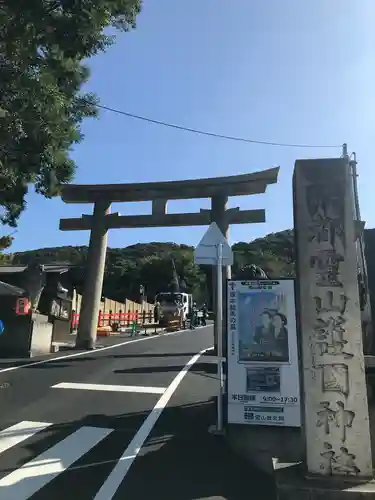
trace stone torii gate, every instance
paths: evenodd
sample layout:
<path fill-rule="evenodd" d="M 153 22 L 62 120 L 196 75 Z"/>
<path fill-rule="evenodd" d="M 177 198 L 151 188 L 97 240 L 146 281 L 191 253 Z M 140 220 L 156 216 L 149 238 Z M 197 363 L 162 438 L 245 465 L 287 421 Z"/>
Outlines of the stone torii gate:
<path fill-rule="evenodd" d="M 228 239 L 229 224 L 260 223 L 265 222 L 265 209 L 241 211 L 239 208 L 227 209 L 228 197 L 264 193 L 269 185 L 277 182 L 279 167 L 269 169 L 254 173 L 235 176 L 178 181 L 126 184 L 78 185 L 67 185 L 63 187 L 61 196 L 64 203 L 94 204 L 93 214 L 80 217 L 60 220 L 60 230 L 66 231 L 79 230 L 90 230 L 90 237 L 87 266 L 77 339 L 77 347 L 85 349 L 94 349 L 97 335 L 97 321 L 102 291 L 107 245 L 107 234 L 109 229 L 181 226 L 208 226 L 214 221 Z M 211 209 L 195 213 L 167 214 L 167 200 L 194 199 L 211 197 Z M 118 213 L 109 213 L 112 202 L 152 201 L 152 215 L 122 216 Z M 230 267 L 224 269 L 223 279 L 231 278 Z M 213 273 L 213 286 L 215 286 L 215 273 Z"/>

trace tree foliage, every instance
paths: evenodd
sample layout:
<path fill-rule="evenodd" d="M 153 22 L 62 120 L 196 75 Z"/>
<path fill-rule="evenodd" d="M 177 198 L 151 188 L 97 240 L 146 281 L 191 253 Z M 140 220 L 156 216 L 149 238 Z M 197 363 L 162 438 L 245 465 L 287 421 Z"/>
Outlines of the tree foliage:
<path fill-rule="evenodd" d="M 153 300 L 157 292 L 166 291 L 170 288 L 173 275 L 171 256 L 173 256 L 180 281 L 185 283 L 187 292 L 194 294 L 199 299 L 204 292 L 206 279 L 204 271 L 194 264 L 194 249 L 188 246 L 171 243 L 151 243 L 147 244 L 139 244 L 120 249 L 116 248 L 108 249 L 106 263 L 103 291 L 104 296 L 117 300 L 128 298 L 139 300 L 140 285 L 144 286 L 149 300 Z M 22 252 L 13 254 L 12 264 L 26 264 L 36 259 L 44 263 L 73 263 L 72 277 L 79 290 L 83 290 L 85 264 L 87 257 L 87 247 L 59 247 Z"/>
<path fill-rule="evenodd" d="M 16 227 L 18 218 L 25 207 L 25 198 L 30 184 L 34 184 L 37 192 L 47 197 L 57 195 L 59 186 L 72 180 L 76 167 L 69 154 L 73 145 L 82 141 L 81 123 L 87 117 L 95 117 L 97 113 L 97 97 L 93 94 L 79 92 L 89 77 L 89 70 L 83 61 L 106 49 L 114 41 L 114 37 L 106 34 L 105 29 L 112 26 L 124 32 L 134 27 L 141 6 L 141 0 L 2 0 L 0 7 L 0 205 L 3 209 L 0 222 Z"/>
<path fill-rule="evenodd" d="M 242 267 L 253 264 L 262 268 L 270 278 L 275 277 L 293 277 L 295 274 L 295 256 L 293 230 L 286 230 L 275 233 L 271 233 L 262 238 L 256 239 L 249 243 L 240 242 L 233 245 L 234 259 L 233 274 L 236 275 Z"/>
<path fill-rule="evenodd" d="M 126 297 L 139 300 L 139 285 L 144 285 L 148 299 L 153 301 L 156 293 L 169 289 L 173 275 L 173 269 L 171 260 L 173 256 L 180 282 L 185 282 L 187 291 L 194 294 L 196 300 L 202 302 L 209 299 L 207 292 L 210 287 L 211 273 L 211 268 L 207 266 L 199 267 L 194 264 L 194 248 L 189 246 L 170 243 L 155 243 L 133 245 L 126 248 L 116 248 L 108 249 L 107 255 L 103 294 L 110 298 L 122 300 Z M 254 264 L 263 268 L 270 278 L 277 277 L 289 277 L 294 276 L 294 257 L 293 232 L 289 230 L 271 234 L 248 243 L 241 242 L 233 245 L 235 258 L 233 269 L 234 278 L 243 265 Z M 27 264 L 32 260 L 36 258 L 44 263 L 70 263 L 75 266 L 72 271 L 72 276 L 77 285 L 82 289 L 84 278 L 84 271 L 87 254 L 87 247 L 64 246 L 64 247 L 43 249 L 17 253 L 13 254 L 13 264 Z"/>
<path fill-rule="evenodd" d="M 10 247 L 13 241 L 13 237 L 11 236 L 1 236 L 0 239 L 0 252 Z"/>
<path fill-rule="evenodd" d="M 10 235 L 5 235 L 7 236 L 0 236 L 0 264 L 4 264 L 11 261 L 12 257 L 8 254 L 4 254 L 3 251 L 9 248 L 12 244 L 14 238 Z"/>

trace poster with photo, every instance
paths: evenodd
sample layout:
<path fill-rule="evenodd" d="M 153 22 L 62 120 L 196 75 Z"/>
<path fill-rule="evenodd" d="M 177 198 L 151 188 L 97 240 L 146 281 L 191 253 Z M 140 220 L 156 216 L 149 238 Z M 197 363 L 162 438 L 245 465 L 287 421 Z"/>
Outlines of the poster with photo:
<path fill-rule="evenodd" d="M 239 351 L 239 361 L 266 361 L 289 362 L 287 303 L 285 293 L 281 290 L 260 290 L 259 293 L 255 293 L 251 290 L 244 290 L 238 294 L 238 305 L 239 327 L 238 333 Z"/>
<path fill-rule="evenodd" d="M 288 426 L 299 427 L 301 422 L 300 411 L 299 377 L 294 290 L 294 280 L 261 280 L 249 281 L 228 281 L 228 423 Z"/>

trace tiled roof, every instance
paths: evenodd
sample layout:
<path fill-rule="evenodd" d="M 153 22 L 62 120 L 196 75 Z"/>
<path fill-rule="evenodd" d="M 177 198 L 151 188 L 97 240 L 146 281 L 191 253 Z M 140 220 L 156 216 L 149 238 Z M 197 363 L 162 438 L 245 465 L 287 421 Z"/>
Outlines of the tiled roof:
<path fill-rule="evenodd" d="M 9 265 L 1 266 L 0 264 L 0 275 L 5 274 L 11 274 L 20 273 L 26 270 L 27 266 L 23 266 L 17 265 L 13 266 Z M 50 272 L 59 273 L 64 273 L 68 271 L 72 266 L 68 265 L 54 264 L 46 264 L 44 265 L 46 273 L 52 273 Z"/>

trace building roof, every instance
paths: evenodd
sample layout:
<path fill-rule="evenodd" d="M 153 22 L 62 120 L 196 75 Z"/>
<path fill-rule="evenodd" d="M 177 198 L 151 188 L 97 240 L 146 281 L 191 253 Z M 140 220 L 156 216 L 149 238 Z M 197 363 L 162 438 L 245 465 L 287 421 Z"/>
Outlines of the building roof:
<path fill-rule="evenodd" d="M 72 266 L 68 265 L 54 264 L 45 264 L 44 267 L 46 273 L 57 273 L 61 274 L 69 271 Z M 7 265 L 1 266 L 0 264 L 0 275 L 5 274 L 9 274 L 22 273 L 28 268 L 25 264 L 24 266 L 18 265 L 13 266 L 11 265 Z"/>
<path fill-rule="evenodd" d="M 0 281 L 0 296 L 21 296 L 25 295 L 26 292 L 22 289 L 4 282 Z"/>

